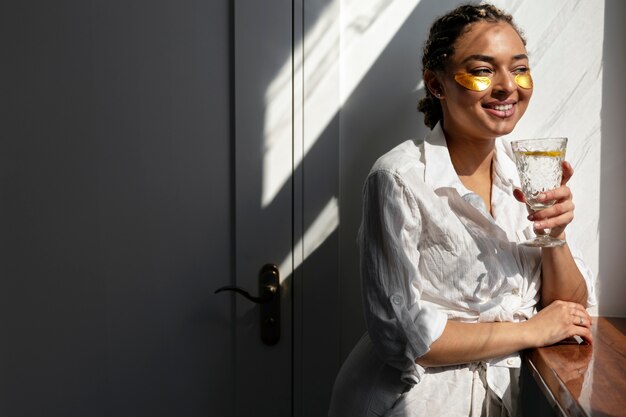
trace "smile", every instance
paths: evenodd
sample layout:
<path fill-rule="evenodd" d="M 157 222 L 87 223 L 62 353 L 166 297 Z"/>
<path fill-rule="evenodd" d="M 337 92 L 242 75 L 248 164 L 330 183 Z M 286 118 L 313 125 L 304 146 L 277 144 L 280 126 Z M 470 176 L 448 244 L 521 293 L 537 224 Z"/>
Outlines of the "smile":
<path fill-rule="evenodd" d="M 514 112 L 514 103 L 509 103 L 505 104 L 486 104 L 482 106 L 491 114 L 497 117 L 502 118 L 506 118 L 512 116 Z"/>
<path fill-rule="evenodd" d="M 496 104 L 492 105 L 488 104 L 484 104 L 483 107 L 497 110 L 502 111 L 506 111 L 512 109 L 513 105 L 514 104 Z"/>
<path fill-rule="evenodd" d="M 512 104 L 508 104 L 506 105 L 497 105 L 492 107 L 496 110 L 503 111 L 505 111 L 510 110 L 513 106 Z"/>

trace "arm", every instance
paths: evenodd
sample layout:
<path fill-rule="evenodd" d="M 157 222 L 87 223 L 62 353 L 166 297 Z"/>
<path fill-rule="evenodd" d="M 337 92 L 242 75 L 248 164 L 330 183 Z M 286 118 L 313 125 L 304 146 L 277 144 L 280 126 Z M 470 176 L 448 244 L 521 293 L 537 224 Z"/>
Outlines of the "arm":
<path fill-rule="evenodd" d="M 525 322 L 462 323 L 449 320 L 441 336 L 430 345 L 430 350 L 423 356 L 416 359 L 416 363 L 425 366 L 443 366 L 482 360 L 507 355 L 528 348 L 546 346 L 576 335 L 582 337 L 587 343 L 592 343 L 591 328 L 591 317 L 582 305 L 570 302 L 556 301 Z"/>
<path fill-rule="evenodd" d="M 526 331 L 523 323 L 502 322 L 482 323 L 465 323 L 449 320 L 442 335 L 432 344 L 429 352 L 415 361 L 422 366 L 443 366 L 464 363 L 502 356 L 531 347 L 530 336 Z"/>
<path fill-rule="evenodd" d="M 364 314 L 370 338 L 380 358 L 386 363 L 405 372 L 415 368 L 415 359 L 428 351 L 432 342 L 440 336 L 446 325 L 447 315 L 436 309 L 423 306 L 420 299 L 421 289 L 418 266 L 420 254 L 417 249 L 421 231 L 421 219 L 414 198 L 401 179 L 390 172 L 377 171 L 368 176 L 364 189 L 363 219 L 359 233 L 360 266 Z"/>
<path fill-rule="evenodd" d="M 588 292 L 586 283 L 575 262 L 568 246 L 566 245 L 556 248 L 546 248 L 542 249 L 542 275 L 541 304 L 544 306 L 551 304 L 554 300 L 563 300 L 575 302 L 587 307 Z M 560 238 L 564 239 L 564 235 Z"/>

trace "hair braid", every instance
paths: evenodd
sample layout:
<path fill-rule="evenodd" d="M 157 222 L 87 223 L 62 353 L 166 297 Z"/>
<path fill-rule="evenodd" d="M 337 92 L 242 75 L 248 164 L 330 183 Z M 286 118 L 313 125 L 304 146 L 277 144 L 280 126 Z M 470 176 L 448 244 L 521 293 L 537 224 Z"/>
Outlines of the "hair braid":
<path fill-rule="evenodd" d="M 430 28 L 428 38 L 423 46 L 422 65 L 422 77 L 426 70 L 441 71 L 445 69 L 449 59 L 454 54 L 454 45 L 457 40 L 467 29 L 470 24 L 481 21 L 494 22 L 507 22 L 518 32 L 525 46 L 526 42 L 522 33 L 513 22 L 512 16 L 489 4 L 476 5 L 466 4 L 458 7 L 434 21 Z M 420 100 L 417 107 L 420 112 L 424 113 L 424 122 L 431 130 L 443 117 L 440 101 L 426 88 L 426 96 Z"/>

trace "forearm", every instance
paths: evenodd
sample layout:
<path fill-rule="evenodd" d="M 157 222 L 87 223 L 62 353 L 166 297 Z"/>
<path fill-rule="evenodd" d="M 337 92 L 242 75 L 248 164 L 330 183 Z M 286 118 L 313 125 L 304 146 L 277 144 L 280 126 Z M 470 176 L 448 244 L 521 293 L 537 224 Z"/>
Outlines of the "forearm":
<path fill-rule="evenodd" d="M 530 333 L 525 322 L 518 323 L 508 322 L 478 323 L 464 323 L 448 320 L 443 333 L 431 346 L 429 351 L 415 361 L 422 366 L 443 366 L 477 361 L 502 356 L 535 346 Z"/>
<path fill-rule="evenodd" d="M 542 249 L 542 274 L 541 303 L 544 307 L 556 300 L 571 301 L 587 307 L 587 288 L 586 283 L 576 264 L 567 244 L 561 247 Z"/>

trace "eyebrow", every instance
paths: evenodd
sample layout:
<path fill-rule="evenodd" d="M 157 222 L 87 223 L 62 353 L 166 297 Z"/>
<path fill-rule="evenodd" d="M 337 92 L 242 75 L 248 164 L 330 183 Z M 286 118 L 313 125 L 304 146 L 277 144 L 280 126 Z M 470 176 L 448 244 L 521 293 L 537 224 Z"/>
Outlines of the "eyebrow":
<path fill-rule="evenodd" d="M 475 54 L 467 57 L 461 62 L 462 64 L 472 60 L 482 61 L 491 63 L 495 61 L 495 58 L 491 56 L 483 55 L 479 54 Z M 528 55 L 524 54 L 513 55 L 513 60 L 515 60 L 528 59 Z"/>

